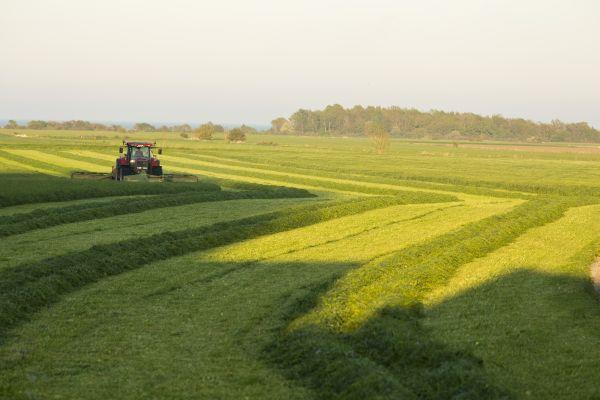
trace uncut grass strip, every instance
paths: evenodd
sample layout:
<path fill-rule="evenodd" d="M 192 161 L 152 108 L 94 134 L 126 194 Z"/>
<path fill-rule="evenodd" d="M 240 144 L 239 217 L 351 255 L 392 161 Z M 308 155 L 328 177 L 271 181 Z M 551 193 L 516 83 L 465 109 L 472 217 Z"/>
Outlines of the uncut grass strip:
<path fill-rule="evenodd" d="M 295 207 L 288 210 L 259 215 L 187 230 L 162 233 L 139 239 L 133 239 L 110 244 L 94 246 L 86 250 L 55 257 L 37 262 L 8 269 L 0 273 L 0 338 L 7 334 L 8 330 L 40 309 L 58 300 L 60 296 L 103 278 L 141 267 L 152 262 L 237 242 L 265 235 L 302 227 L 374 209 L 398 204 L 402 204 L 402 200 L 391 197 L 377 197 L 323 205 L 321 204 Z"/>
<path fill-rule="evenodd" d="M 42 210 L 35 211 L 29 214 L 20 216 L 24 220 L 10 224 L 0 225 L 0 237 L 24 233 L 36 229 L 43 229 L 53 226 L 63 224 L 110 217 L 118 215 L 138 213 L 152 209 L 172 207 L 196 203 L 219 201 L 250 199 L 304 198 L 316 197 L 305 190 L 290 188 L 272 188 L 269 189 L 235 192 L 224 191 L 201 193 L 188 193 L 130 200 L 130 199 L 117 200 L 107 204 L 102 204 L 94 206 L 82 205 L 69 208 Z"/>

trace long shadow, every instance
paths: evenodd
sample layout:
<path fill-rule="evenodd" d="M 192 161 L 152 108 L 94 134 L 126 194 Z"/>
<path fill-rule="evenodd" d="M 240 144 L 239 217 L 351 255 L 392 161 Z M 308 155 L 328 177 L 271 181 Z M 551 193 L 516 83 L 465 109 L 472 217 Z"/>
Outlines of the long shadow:
<path fill-rule="evenodd" d="M 287 377 L 313 390 L 317 399 L 475 399 L 510 398 L 532 395 L 536 398 L 592 398 L 600 393 L 596 383 L 600 375 L 597 365 L 597 358 L 590 354 L 589 345 L 596 349 L 600 343 L 600 305 L 587 279 L 522 270 L 469 290 L 425 312 L 419 303 L 404 307 L 388 307 L 380 310 L 357 329 L 349 332 L 340 332 L 325 324 L 312 323 L 296 328 L 282 328 L 276 341 L 265 349 L 265 358 L 276 368 L 281 368 Z M 290 306 L 287 319 L 291 323 L 303 311 L 313 308 L 319 302 L 317 292 L 302 300 L 303 306 Z"/>

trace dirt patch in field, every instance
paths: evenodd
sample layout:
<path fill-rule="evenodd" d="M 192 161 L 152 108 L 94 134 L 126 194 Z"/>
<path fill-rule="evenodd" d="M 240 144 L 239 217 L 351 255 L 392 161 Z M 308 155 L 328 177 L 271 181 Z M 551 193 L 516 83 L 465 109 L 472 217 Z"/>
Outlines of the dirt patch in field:
<path fill-rule="evenodd" d="M 591 274 L 592 282 L 597 292 L 600 294 L 600 258 L 599 258 L 592 264 L 591 269 Z"/>

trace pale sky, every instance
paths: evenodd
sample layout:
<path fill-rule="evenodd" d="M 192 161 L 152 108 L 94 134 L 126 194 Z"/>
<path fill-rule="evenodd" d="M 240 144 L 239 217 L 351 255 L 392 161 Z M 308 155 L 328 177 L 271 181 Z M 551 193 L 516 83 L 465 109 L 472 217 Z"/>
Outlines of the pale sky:
<path fill-rule="evenodd" d="M 275 116 L 288 116 L 298 108 L 320 108 L 331 103 L 412 107 L 424 110 L 436 109 L 516 116 L 542 121 L 558 118 L 569 122 L 587 121 L 600 129 L 600 1 L 594 0 L 369 0 L 208 0 L 0 0 L 0 118 L 115 121 L 224 122 L 269 123 Z"/>

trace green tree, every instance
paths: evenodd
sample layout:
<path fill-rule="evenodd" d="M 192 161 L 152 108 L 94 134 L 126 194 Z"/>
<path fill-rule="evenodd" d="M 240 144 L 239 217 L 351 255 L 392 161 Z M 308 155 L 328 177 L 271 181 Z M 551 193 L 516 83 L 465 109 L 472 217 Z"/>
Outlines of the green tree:
<path fill-rule="evenodd" d="M 38 120 L 32 120 L 27 123 L 27 128 L 30 129 L 34 129 L 38 130 L 42 129 L 46 129 L 48 125 L 46 121 Z"/>
<path fill-rule="evenodd" d="M 157 130 L 156 129 L 154 126 L 148 123 L 136 123 L 133 128 L 134 132 L 135 131 L 153 132 Z"/>
<path fill-rule="evenodd" d="M 238 143 L 240 142 L 244 142 L 246 139 L 245 131 L 240 128 L 234 128 L 229 131 L 226 136 L 226 139 L 229 143 L 234 142 Z"/>
<path fill-rule="evenodd" d="M 204 140 L 208 140 L 212 139 L 212 136 L 215 132 L 214 126 L 213 124 L 209 122 L 199 126 L 194 132 L 194 137 L 198 139 Z"/>
<path fill-rule="evenodd" d="M 287 118 L 279 117 L 271 121 L 271 129 L 272 133 L 281 133 L 283 126 L 288 122 Z"/>
<path fill-rule="evenodd" d="M 9 120 L 7 124 L 4 127 L 4 128 L 9 129 L 19 129 L 20 127 L 16 121 L 14 120 Z"/>

